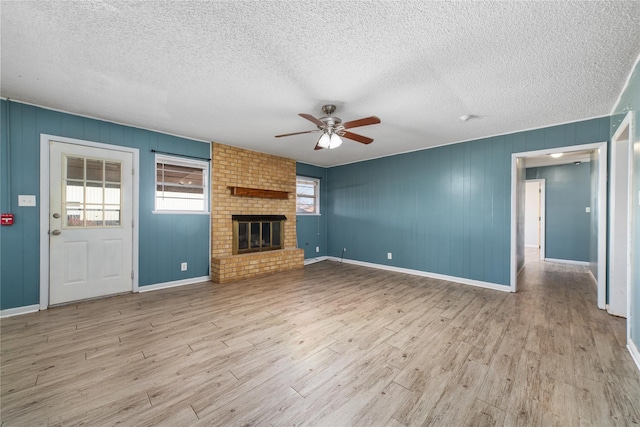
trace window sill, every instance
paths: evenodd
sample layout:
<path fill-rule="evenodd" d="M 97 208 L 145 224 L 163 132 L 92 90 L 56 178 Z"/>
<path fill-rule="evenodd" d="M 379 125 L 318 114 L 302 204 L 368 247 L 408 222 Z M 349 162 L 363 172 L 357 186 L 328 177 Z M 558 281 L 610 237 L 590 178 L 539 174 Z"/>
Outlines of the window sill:
<path fill-rule="evenodd" d="M 152 214 L 159 214 L 163 215 L 168 214 L 176 214 L 185 215 L 183 214 L 192 215 L 210 215 L 210 211 L 158 211 L 154 210 L 153 212 L 152 210 Z"/>

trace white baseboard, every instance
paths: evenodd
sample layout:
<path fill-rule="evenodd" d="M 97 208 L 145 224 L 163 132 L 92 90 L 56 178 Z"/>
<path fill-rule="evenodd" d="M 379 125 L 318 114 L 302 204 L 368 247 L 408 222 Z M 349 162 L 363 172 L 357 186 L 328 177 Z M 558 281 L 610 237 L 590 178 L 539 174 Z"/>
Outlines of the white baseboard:
<path fill-rule="evenodd" d="M 587 266 L 588 268 L 591 264 L 587 261 L 582 261 L 568 260 L 560 259 L 546 258 L 543 260 L 549 262 L 562 263 L 576 265 Z"/>
<path fill-rule="evenodd" d="M 511 292 L 510 286 L 506 285 L 501 285 L 493 283 L 458 277 L 445 275 L 417 270 L 390 266 L 353 260 L 347 259 L 341 259 L 337 257 L 327 257 L 329 260 L 363 266 L 373 268 L 391 271 L 437 279 L 468 285 L 495 290 L 506 292 Z"/>
<path fill-rule="evenodd" d="M 211 281 L 211 276 L 203 276 L 199 277 L 186 279 L 162 283 L 138 287 L 138 292 L 146 292 L 175 287 L 193 284 Z"/>
<path fill-rule="evenodd" d="M 305 259 L 304 262 L 304 266 L 308 265 L 323 261 L 327 260 L 330 258 L 327 256 L 321 256 L 321 257 Z"/>
<path fill-rule="evenodd" d="M 639 371 L 640 371 L 640 352 L 634 342 L 630 339 L 628 341 L 627 347 Z"/>
<path fill-rule="evenodd" d="M 34 305 L 26 306 L 0 310 L 0 318 L 10 317 L 13 316 L 31 313 L 38 312 L 40 308 L 39 303 Z"/>
<path fill-rule="evenodd" d="M 211 280 L 211 276 L 203 276 L 200 277 L 168 282 L 145 286 L 141 286 L 138 288 L 138 292 L 145 292 L 180 286 L 206 282 Z M 10 309 L 0 310 L 0 318 L 8 317 L 25 314 L 36 312 L 40 310 L 40 304 L 13 308 Z M 104 296 L 108 297 L 109 295 Z"/>

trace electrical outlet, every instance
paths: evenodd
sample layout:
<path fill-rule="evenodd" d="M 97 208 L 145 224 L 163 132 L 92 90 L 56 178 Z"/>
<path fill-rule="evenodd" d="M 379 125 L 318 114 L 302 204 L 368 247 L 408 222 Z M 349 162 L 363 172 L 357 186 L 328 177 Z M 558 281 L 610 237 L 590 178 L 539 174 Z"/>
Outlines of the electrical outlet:
<path fill-rule="evenodd" d="M 182 264 L 181 262 L 181 271 L 187 271 L 187 262 L 183 262 Z"/>
<path fill-rule="evenodd" d="M 390 260 L 392 259 L 392 254 L 393 253 L 389 252 L 387 254 L 387 259 Z"/>
<path fill-rule="evenodd" d="M 320 251 L 320 250 L 319 246 L 316 246 L 316 253 L 319 253 Z"/>

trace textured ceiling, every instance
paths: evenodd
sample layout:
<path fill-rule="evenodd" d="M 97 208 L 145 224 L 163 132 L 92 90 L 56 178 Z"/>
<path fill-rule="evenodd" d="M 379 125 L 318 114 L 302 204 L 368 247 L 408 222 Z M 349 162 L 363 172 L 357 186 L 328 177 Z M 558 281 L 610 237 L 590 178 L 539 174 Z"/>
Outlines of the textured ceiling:
<path fill-rule="evenodd" d="M 520 130 L 607 115 L 613 107 L 640 52 L 640 2 L 536 2 L 244 1 L 158 1 L 1 2 L 1 96 L 87 116 L 284 156 L 312 164 L 329 166 Z M 383 123 L 352 130 L 376 140 L 367 146 L 348 140 L 338 149 L 314 151 L 317 133 L 274 139 L 276 134 L 315 129 L 313 124 L 296 115 L 301 112 L 321 116 L 320 107 L 328 101 L 337 105 L 336 115 L 346 121 L 377 114 Z M 478 116 L 466 122 L 459 121 L 461 115 Z"/>

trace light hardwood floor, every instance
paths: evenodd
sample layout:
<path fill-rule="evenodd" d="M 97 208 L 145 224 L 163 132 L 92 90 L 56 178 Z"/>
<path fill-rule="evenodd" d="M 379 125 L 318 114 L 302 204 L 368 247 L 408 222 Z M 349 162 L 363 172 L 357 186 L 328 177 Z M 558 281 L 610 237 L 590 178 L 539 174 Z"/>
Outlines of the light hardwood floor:
<path fill-rule="evenodd" d="M 1 417 L 3 426 L 112 425 L 260 425 L 375 426 L 458 425 L 593 426 L 640 424 L 640 375 L 625 347 L 625 322 L 595 308 L 595 285 L 584 268 L 538 262 L 527 263 L 517 295 L 334 262 L 326 261 L 295 271 L 224 285 L 208 283 L 86 302 L 1 320 Z"/>

